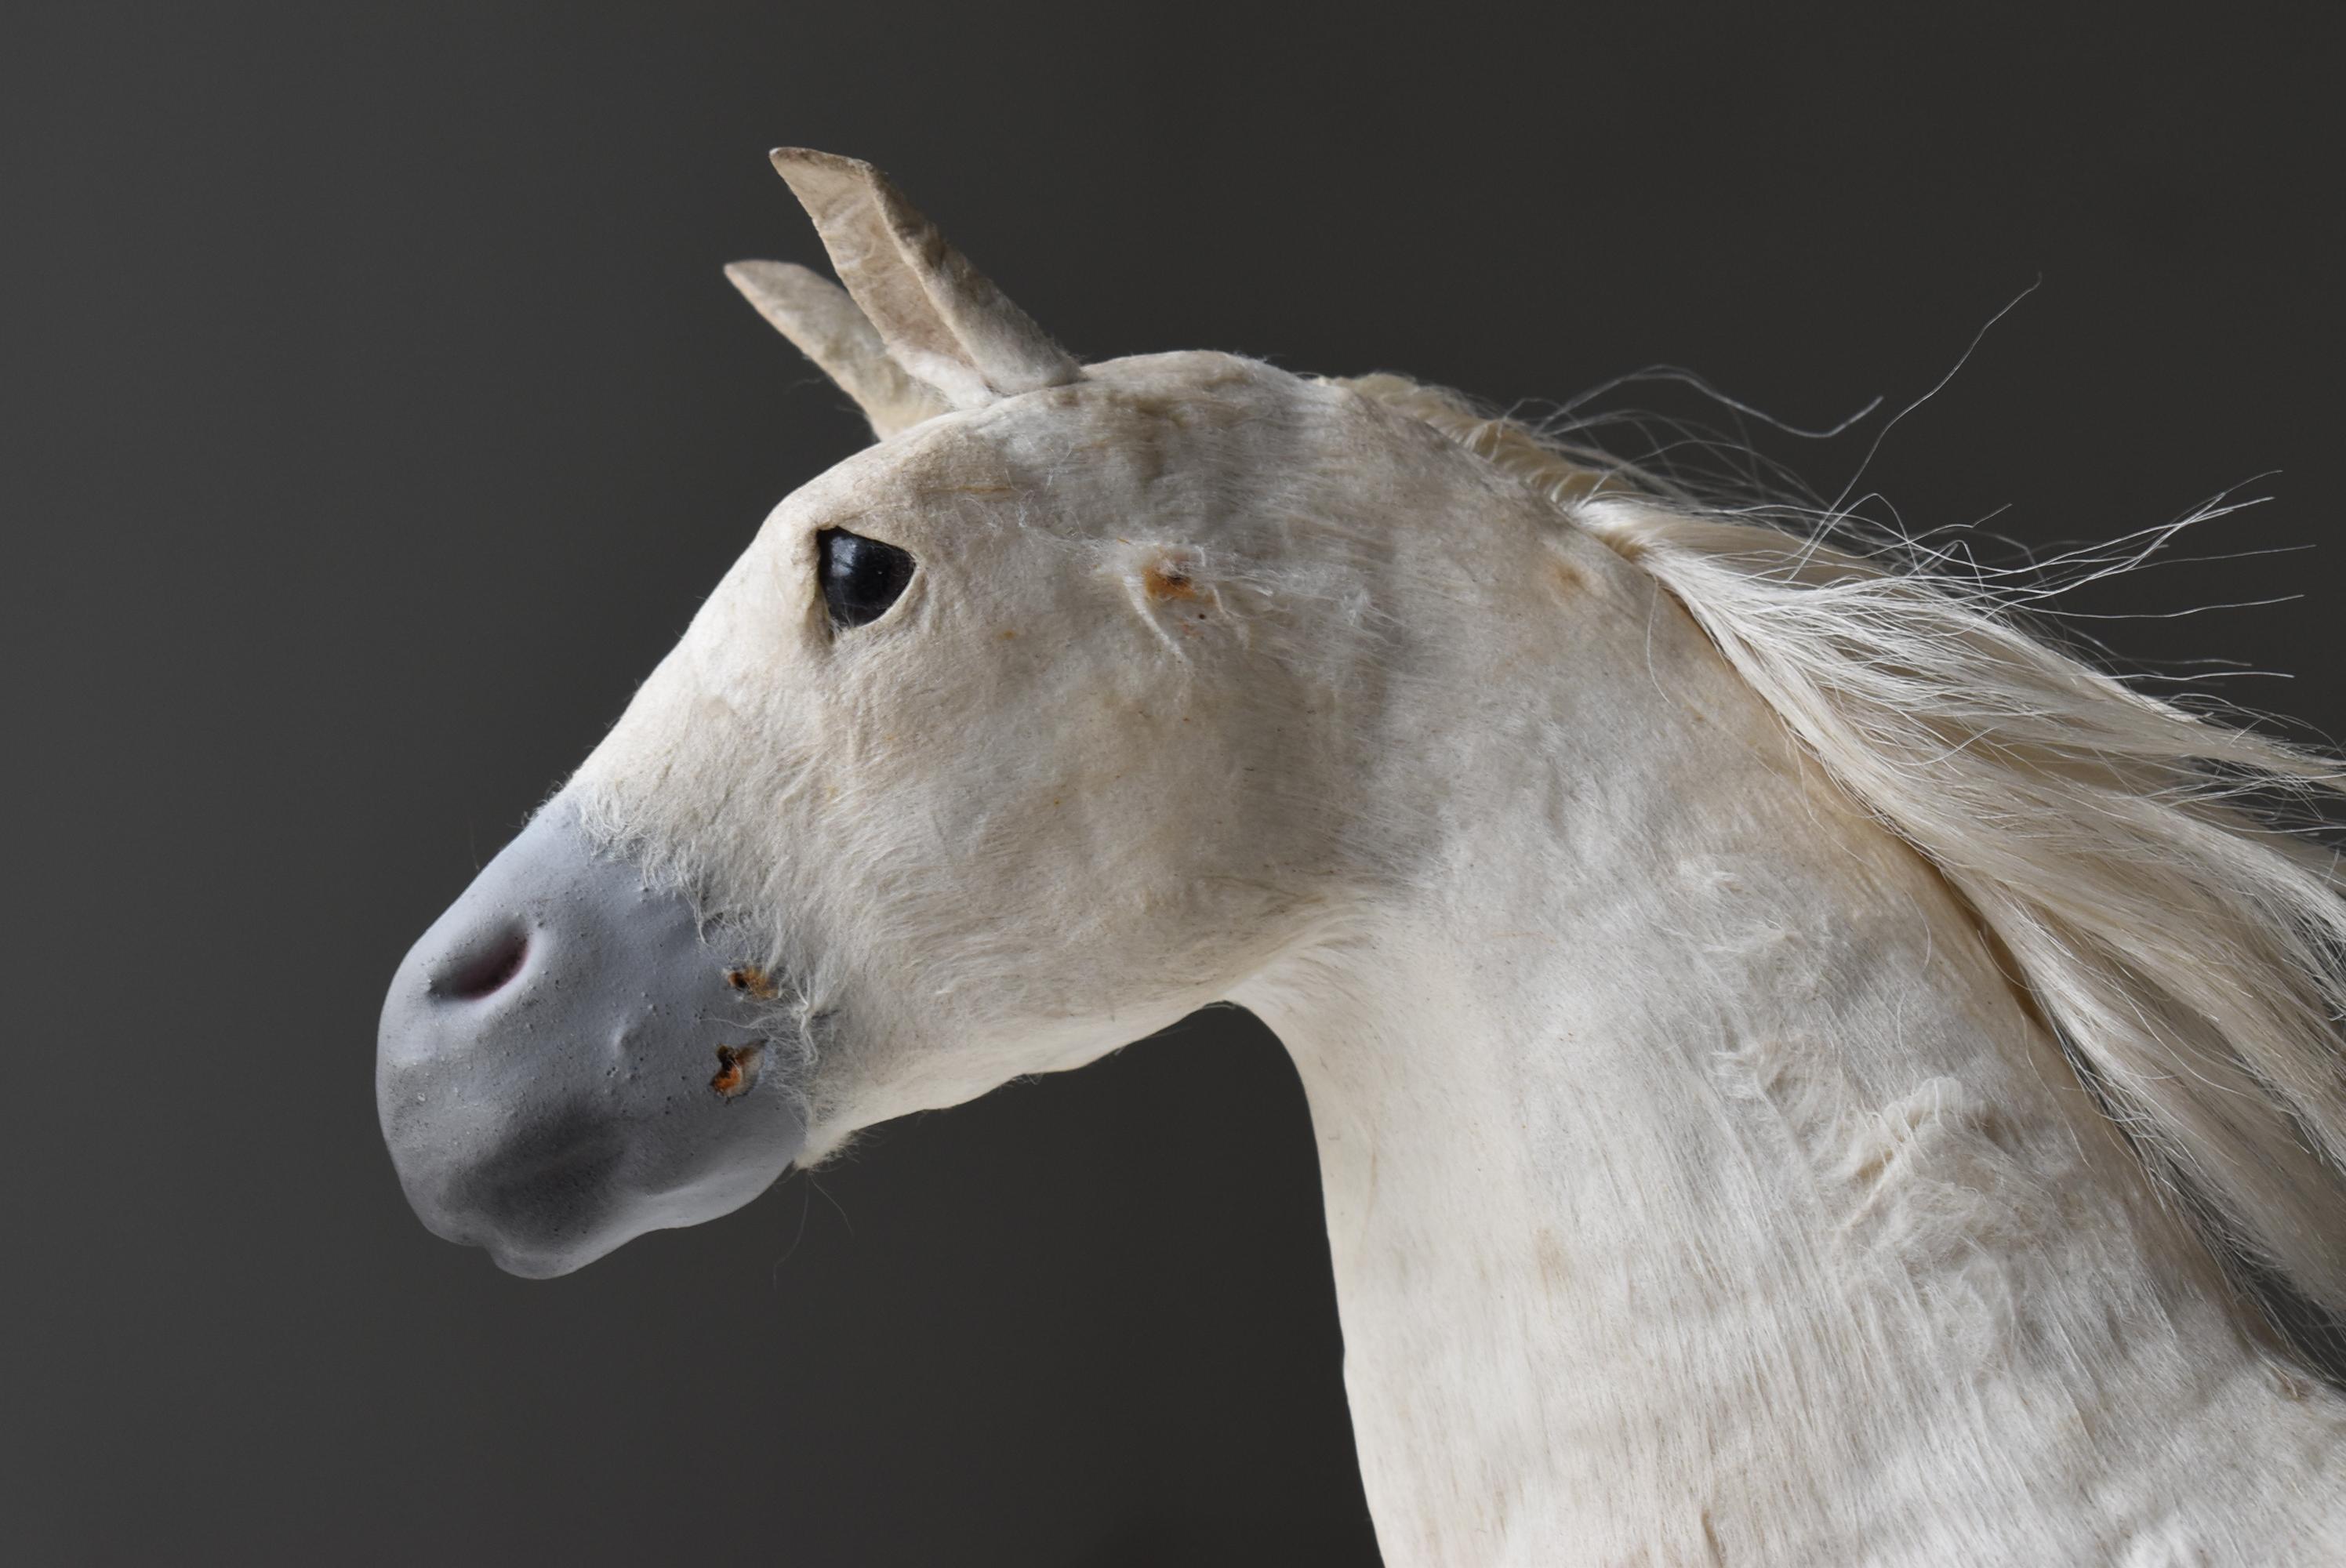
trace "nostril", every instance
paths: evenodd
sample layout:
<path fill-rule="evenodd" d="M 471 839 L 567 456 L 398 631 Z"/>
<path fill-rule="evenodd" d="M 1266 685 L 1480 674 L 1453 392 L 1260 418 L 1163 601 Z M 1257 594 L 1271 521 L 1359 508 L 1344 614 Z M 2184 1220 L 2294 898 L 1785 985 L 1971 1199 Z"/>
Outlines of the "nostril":
<path fill-rule="evenodd" d="M 517 925 L 504 928 L 475 947 L 460 955 L 432 980 L 431 990 L 434 994 L 459 1001 L 481 1000 L 501 990 L 521 972 L 530 950 L 529 932 Z"/>

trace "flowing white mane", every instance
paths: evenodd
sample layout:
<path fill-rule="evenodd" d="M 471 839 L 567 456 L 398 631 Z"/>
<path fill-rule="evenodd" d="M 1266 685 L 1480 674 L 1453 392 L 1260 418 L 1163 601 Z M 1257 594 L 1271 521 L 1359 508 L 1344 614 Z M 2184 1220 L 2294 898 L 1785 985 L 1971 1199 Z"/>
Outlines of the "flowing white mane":
<path fill-rule="evenodd" d="M 1445 391 L 1381 374 L 1341 383 L 1416 417 L 1520 479 L 1664 585 L 1846 792 L 1938 869 L 1967 901 L 2013 978 L 2055 1028 L 2082 1080 L 2251 1288 L 2282 1288 L 2333 1319 L 2346 1308 L 2346 1074 L 2338 1030 L 2346 1011 L 2346 909 L 2335 850 L 2310 833 L 2346 773 L 2336 759 L 2202 717 L 2125 685 L 2021 624 L 2021 596 L 1833 517 L 1796 532 L 1768 514 L 1719 511 Z"/>

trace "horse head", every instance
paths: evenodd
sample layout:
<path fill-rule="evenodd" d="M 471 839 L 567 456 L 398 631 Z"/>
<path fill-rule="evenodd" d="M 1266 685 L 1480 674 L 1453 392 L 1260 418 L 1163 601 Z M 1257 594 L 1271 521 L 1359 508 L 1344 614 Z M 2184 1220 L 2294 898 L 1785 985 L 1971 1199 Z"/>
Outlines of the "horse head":
<path fill-rule="evenodd" d="M 774 160 L 815 221 L 845 289 L 801 268 L 756 261 L 728 270 L 737 287 L 862 405 L 881 439 L 782 501 L 598 748 L 418 942 L 397 972 L 382 1021 L 377 1076 L 382 1123 L 409 1197 L 429 1226 L 525 1275 L 566 1272 L 647 1230 L 714 1218 L 882 1118 L 964 1101 L 1020 1075 L 1077 1065 L 1215 1000 L 1327 915 L 1348 881 L 1382 871 L 1376 833 L 1336 830 L 1374 759 L 1383 690 L 1404 665 L 1378 578 L 1424 565 L 1359 532 L 1367 515 L 1453 510 L 1446 494 L 1504 487 L 1462 449 L 1352 391 L 1221 353 L 1165 353 L 1078 366 L 864 163 L 788 150 Z M 1511 571 L 1497 554 L 1438 545 L 1453 567 L 1488 578 Z"/>

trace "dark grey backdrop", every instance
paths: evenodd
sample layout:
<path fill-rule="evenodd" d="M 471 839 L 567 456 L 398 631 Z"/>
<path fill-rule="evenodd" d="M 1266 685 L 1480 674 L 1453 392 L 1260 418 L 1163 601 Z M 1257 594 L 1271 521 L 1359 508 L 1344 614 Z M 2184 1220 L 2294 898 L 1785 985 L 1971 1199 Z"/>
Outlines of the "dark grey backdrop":
<path fill-rule="evenodd" d="M 1362 1563 L 1374 1558 L 1348 1436 L 1311 1145 L 1292 1073 L 1262 1030 L 1226 1013 L 1090 1070 L 887 1131 L 816 1184 L 797 1176 L 729 1222 L 645 1240 L 572 1279 L 525 1285 L 413 1224 L 377 1144 L 369 1061 L 377 998 L 402 949 L 609 721 L 774 500 L 856 444 L 857 423 L 719 280 L 728 259 L 818 253 L 762 151 L 798 141 L 878 160 L 1079 354 L 1222 346 L 1315 371 L 1399 368 L 1496 397 L 1560 396 L 1654 361 L 1676 361 L 1795 422 L 1923 392 L 1998 306 L 2044 279 L 1950 388 L 1892 434 L 1870 475 L 1917 527 L 1980 518 L 2035 543 L 2139 528 L 2272 468 L 2276 504 L 2207 530 L 2201 553 L 2270 550 L 2331 536 L 2341 351 L 2337 8 L 2232 5 L 2187 29 L 2039 7 L 1879 21 L 1751 7 L 1305 8 L 1155 5 L 78 4 L 9 6 L 0 49 L 0 434 L 7 567 L 10 876 L 0 1555 L 17 1563 Z M 2303 677 L 2232 693 L 2337 733 L 2346 697 L 2335 669 L 2343 550 L 2154 571 L 2080 603 L 2147 616 L 2295 592 L 2267 609 L 2096 624 L 2131 657 L 2223 655 Z M 1862 457 L 1865 434 L 1787 453 L 1830 490 Z"/>

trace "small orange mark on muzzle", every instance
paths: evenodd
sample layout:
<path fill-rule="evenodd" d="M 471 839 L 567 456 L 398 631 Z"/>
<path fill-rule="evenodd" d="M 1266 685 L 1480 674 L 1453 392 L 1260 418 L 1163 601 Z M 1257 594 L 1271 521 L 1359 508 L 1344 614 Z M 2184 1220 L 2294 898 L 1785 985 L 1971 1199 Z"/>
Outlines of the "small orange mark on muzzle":
<path fill-rule="evenodd" d="M 1149 597 L 1156 600 L 1178 599 L 1188 600 L 1197 597 L 1198 589 L 1191 576 L 1177 565 L 1161 562 L 1151 564 L 1143 570 L 1143 585 Z"/>
<path fill-rule="evenodd" d="M 738 1045 L 723 1044 L 715 1049 L 720 1066 L 710 1081 L 710 1087 L 721 1098 L 729 1101 L 747 1093 L 754 1081 L 762 1047 L 758 1042 Z"/>
<path fill-rule="evenodd" d="M 765 970 L 756 966 L 745 965 L 728 970 L 727 980 L 731 987 L 760 1001 L 771 1001 L 777 999 L 781 992 L 780 986 Z"/>

